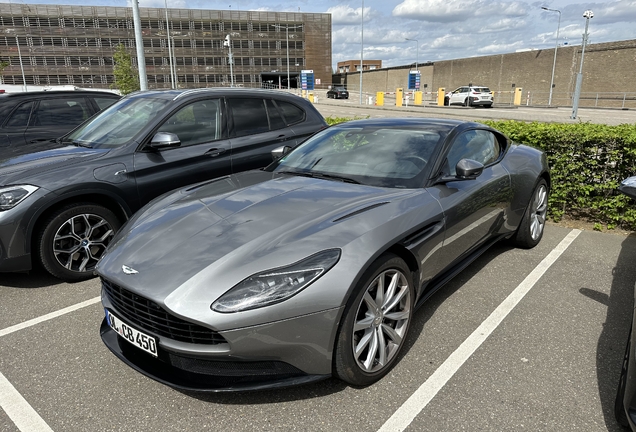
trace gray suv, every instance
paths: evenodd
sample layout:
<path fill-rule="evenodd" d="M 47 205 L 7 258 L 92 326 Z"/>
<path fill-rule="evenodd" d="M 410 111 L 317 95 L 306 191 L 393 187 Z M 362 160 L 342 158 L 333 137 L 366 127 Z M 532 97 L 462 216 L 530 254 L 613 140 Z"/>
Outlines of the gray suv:
<path fill-rule="evenodd" d="M 294 147 L 314 133 L 327 127 L 325 120 L 308 100 L 283 92 L 259 90 L 217 88 L 209 89 L 138 92 L 125 97 L 59 140 L 62 147 L 0 161 L 0 272 L 29 270 L 38 262 L 53 275 L 68 282 L 92 277 L 95 265 L 118 229 L 135 211 L 156 197 L 173 189 L 242 171 L 266 166 L 272 161 L 271 150 L 281 146 Z"/>

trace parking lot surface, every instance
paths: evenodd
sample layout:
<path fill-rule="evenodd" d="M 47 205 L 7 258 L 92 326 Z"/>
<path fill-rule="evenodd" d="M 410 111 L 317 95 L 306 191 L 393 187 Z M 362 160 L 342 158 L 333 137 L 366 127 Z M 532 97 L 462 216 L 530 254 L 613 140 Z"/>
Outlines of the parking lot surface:
<path fill-rule="evenodd" d="M 586 122 L 611 125 L 630 124 L 636 123 L 636 110 L 584 108 L 579 109 L 577 119 L 570 119 L 572 112 L 571 107 L 556 107 L 548 108 L 544 107 L 514 106 L 494 104 L 493 108 L 449 106 L 438 107 L 426 101 L 420 106 L 410 106 L 395 107 L 395 100 L 387 100 L 384 106 L 380 107 L 368 104 L 360 105 L 358 95 L 352 93 L 349 100 L 340 99 L 336 100 L 319 97 L 315 105 L 324 117 L 357 117 L 364 118 L 368 116 L 373 118 L 382 117 L 421 117 L 446 118 L 477 121 L 482 120 L 510 120 L 564 123 L 573 123 Z"/>
<path fill-rule="evenodd" d="M 636 274 L 636 236 L 598 233 L 548 225 L 542 242 L 532 250 L 514 249 L 503 243 L 495 246 L 432 297 L 416 314 L 399 364 L 382 380 L 368 388 L 353 388 L 333 379 L 295 388 L 248 393 L 202 394 L 179 392 L 140 375 L 113 356 L 101 342 L 98 330 L 104 313 L 98 300 L 100 287 L 97 279 L 75 284 L 61 283 L 39 271 L 32 274 L 0 274 L 0 431 L 160 431 L 207 430 L 257 431 L 350 431 L 427 430 L 444 431 L 471 430 L 619 431 L 613 417 L 614 396 L 630 322 Z"/>

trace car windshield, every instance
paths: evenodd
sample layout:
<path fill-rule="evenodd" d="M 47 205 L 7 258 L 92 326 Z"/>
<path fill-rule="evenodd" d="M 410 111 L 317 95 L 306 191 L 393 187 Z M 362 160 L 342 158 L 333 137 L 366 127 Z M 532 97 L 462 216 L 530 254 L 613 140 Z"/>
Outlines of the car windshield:
<path fill-rule="evenodd" d="M 424 181 L 424 174 L 435 148 L 447 136 L 450 126 L 430 126 L 425 129 L 419 128 L 366 127 L 362 128 L 358 127 L 334 126 L 312 137 L 286 156 L 268 167 L 270 171 L 295 175 L 300 175 L 359 183 L 373 186 L 403 188 L 412 188 L 421 187 Z"/>
<path fill-rule="evenodd" d="M 118 147 L 128 142 L 159 112 L 171 102 L 167 99 L 143 97 L 135 97 L 122 99 L 99 114 L 93 119 L 63 138 L 62 142 L 94 148 L 109 148 Z"/>

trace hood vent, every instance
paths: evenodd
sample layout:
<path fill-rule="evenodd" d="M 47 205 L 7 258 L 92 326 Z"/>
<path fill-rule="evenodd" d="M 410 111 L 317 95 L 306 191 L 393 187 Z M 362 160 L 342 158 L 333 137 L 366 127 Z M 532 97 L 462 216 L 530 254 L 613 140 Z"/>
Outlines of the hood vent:
<path fill-rule="evenodd" d="M 357 210 L 347 214 L 338 218 L 333 221 L 335 223 L 354 216 L 389 203 L 390 202 L 380 202 Z"/>

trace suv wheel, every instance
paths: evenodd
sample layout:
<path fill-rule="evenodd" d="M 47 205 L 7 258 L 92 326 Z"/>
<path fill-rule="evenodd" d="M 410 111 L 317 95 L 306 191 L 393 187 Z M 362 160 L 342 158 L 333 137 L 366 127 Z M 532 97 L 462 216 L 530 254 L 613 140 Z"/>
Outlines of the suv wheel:
<path fill-rule="evenodd" d="M 113 212 L 104 207 L 89 203 L 75 203 L 61 208 L 51 215 L 45 222 L 41 229 L 38 244 L 40 260 L 47 271 L 54 276 L 68 282 L 79 281 L 93 277 L 93 272 L 96 264 L 103 254 L 106 248 L 121 225 L 120 221 Z"/>

